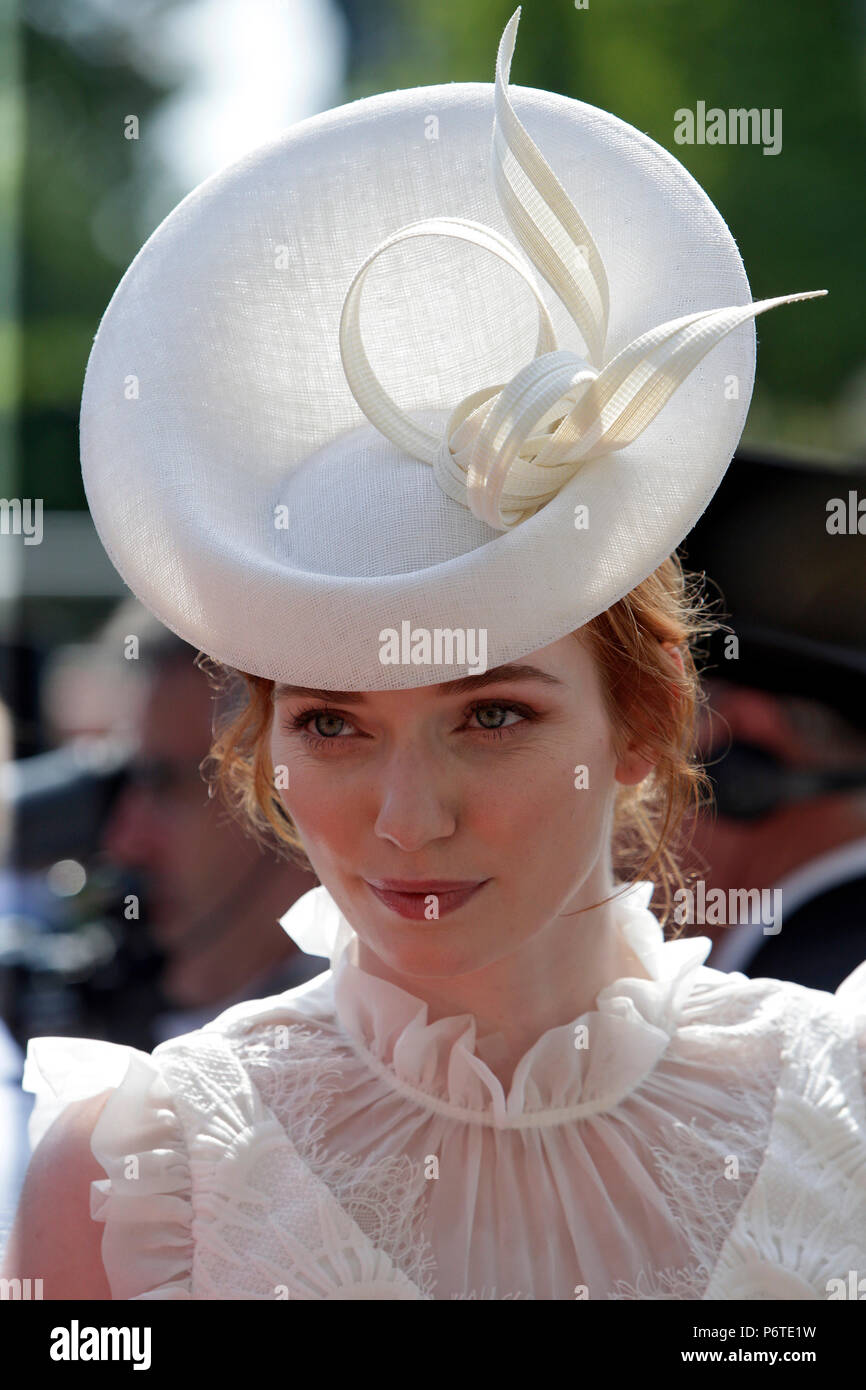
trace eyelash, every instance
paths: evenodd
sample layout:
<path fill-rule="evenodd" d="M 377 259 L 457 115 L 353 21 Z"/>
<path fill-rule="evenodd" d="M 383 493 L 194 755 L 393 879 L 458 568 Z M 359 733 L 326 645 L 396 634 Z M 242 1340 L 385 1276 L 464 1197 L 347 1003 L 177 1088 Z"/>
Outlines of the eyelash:
<path fill-rule="evenodd" d="M 339 710 L 326 707 L 311 707 L 279 721 L 284 733 L 300 735 L 312 749 L 344 742 L 347 737 L 338 735 L 328 738 L 310 733 L 306 727 L 314 717 L 323 714 L 330 714 L 351 723 Z M 523 716 L 518 722 L 495 729 L 477 729 L 469 731 L 491 738 L 501 739 L 538 718 L 537 712 L 524 705 L 513 702 L 499 701 L 477 701 L 465 710 L 465 717 L 471 717 L 477 710 L 494 708 L 514 712 Z"/>

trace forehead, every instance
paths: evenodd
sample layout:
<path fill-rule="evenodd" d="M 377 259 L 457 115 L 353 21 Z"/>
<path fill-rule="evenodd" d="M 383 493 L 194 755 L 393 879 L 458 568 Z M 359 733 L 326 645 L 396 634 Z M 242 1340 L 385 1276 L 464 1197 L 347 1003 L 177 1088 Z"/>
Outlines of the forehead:
<path fill-rule="evenodd" d="M 580 661 L 580 648 L 573 638 L 564 640 L 533 654 L 525 661 L 505 664 L 480 673 L 406 691 L 379 692 L 375 691 L 348 691 L 300 686 L 278 682 L 273 687 L 274 701 L 286 698 L 306 698 L 350 704 L 357 704 L 386 695 L 391 699 L 412 696 L 432 699 L 465 695 L 507 683 L 533 684 L 551 689 L 564 689 L 575 670 L 574 663 Z"/>

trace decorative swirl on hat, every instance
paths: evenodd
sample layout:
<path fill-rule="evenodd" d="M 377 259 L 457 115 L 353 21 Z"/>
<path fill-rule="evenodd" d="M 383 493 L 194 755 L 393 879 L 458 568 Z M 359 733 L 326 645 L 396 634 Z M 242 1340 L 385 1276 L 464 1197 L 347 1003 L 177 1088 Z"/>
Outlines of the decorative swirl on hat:
<path fill-rule="evenodd" d="M 585 462 L 626 447 L 642 433 L 705 355 L 735 327 L 773 307 L 827 294 L 825 289 L 688 314 L 643 333 L 606 363 L 604 359 L 609 307 L 608 283 L 602 258 L 586 225 L 513 109 L 507 90 L 520 7 L 503 32 L 497 53 L 492 161 L 496 193 L 515 238 L 570 313 L 583 338 L 588 358 L 558 347 L 551 319 L 530 267 L 498 231 L 471 220 L 447 217 L 411 222 L 385 239 L 360 266 L 345 297 L 340 324 L 340 352 L 349 387 L 369 421 L 404 452 L 432 466 L 437 482 L 448 495 L 494 529 L 507 530 L 529 518 L 554 497 Z M 536 298 L 539 326 L 534 358 L 509 381 L 469 394 L 451 413 L 443 439 L 416 424 L 383 390 L 364 351 L 359 325 L 361 294 L 368 269 L 379 256 L 404 239 L 440 235 L 466 240 L 499 257 L 524 278 Z"/>

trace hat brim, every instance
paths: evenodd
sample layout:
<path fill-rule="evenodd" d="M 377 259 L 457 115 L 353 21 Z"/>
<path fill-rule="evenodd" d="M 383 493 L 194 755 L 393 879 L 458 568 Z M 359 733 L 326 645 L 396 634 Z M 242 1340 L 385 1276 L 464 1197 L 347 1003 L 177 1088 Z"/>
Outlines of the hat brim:
<path fill-rule="evenodd" d="M 112 561 L 135 595 L 172 630 L 213 657 L 255 674 L 312 686 L 376 690 L 415 688 L 455 677 L 453 665 L 381 665 L 378 637 L 388 627 L 485 628 L 489 667 L 521 658 L 578 628 L 630 591 L 678 547 L 717 489 L 742 433 L 755 377 L 755 327 L 748 320 L 713 347 L 635 443 L 584 465 L 552 501 L 512 531 L 498 534 L 471 516 L 454 520 L 451 553 L 437 554 L 424 532 L 458 503 L 432 499 L 429 467 L 403 455 L 369 425 L 348 388 L 337 341 L 343 300 L 362 259 L 393 230 L 425 216 L 457 216 L 481 222 L 510 237 L 489 170 L 494 88 L 490 83 L 453 83 L 373 96 L 308 119 L 198 186 L 158 227 L 128 269 L 103 316 L 88 362 L 81 409 L 81 471 L 94 524 Z M 682 314 L 752 301 L 735 239 L 705 192 L 670 153 L 612 114 L 557 94 L 516 86 L 508 88 L 515 110 L 585 220 L 603 257 L 611 292 L 606 360 L 643 332 Z M 507 381 L 533 354 L 537 328 L 535 301 L 516 275 L 464 245 L 434 239 L 396 247 L 373 268 L 365 295 L 364 342 L 379 379 L 404 408 L 443 418 L 471 391 Z M 318 514 L 292 506 L 297 470 L 314 456 L 335 460 L 357 491 L 320 488 Z M 384 492 L 359 533 L 365 470 L 402 468 L 408 485 Z M 542 284 L 560 347 L 585 352 L 577 327 L 551 290 Z M 273 508 L 286 498 L 288 527 L 276 528 Z M 328 534 L 318 562 L 309 536 Z M 586 507 L 586 527 L 574 525 L 577 506 Z"/>

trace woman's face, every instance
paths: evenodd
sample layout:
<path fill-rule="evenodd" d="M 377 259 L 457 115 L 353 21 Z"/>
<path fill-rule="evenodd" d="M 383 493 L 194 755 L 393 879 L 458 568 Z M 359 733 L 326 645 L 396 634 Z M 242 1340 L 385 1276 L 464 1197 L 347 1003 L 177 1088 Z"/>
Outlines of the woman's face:
<path fill-rule="evenodd" d="M 616 784 L 641 781 L 652 765 L 631 754 L 617 760 L 596 664 L 583 642 L 570 635 L 515 664 L 444 684 L 397 692 L 296 694 L 295 687 L 275 687 L 271 755 L 283 804 L 297 827 L 313 868 L 365 945 L 394 970 L 414 975 L 451 976 L 483 968 L 522 946 L 560 913 L 595 902 L 610 891 L 609 848 Z M 414 896 L 388 893 L 388 880 L 415 888 Z M 467 893 L 448 889 L 453 883 L 482 885 Z"/>

